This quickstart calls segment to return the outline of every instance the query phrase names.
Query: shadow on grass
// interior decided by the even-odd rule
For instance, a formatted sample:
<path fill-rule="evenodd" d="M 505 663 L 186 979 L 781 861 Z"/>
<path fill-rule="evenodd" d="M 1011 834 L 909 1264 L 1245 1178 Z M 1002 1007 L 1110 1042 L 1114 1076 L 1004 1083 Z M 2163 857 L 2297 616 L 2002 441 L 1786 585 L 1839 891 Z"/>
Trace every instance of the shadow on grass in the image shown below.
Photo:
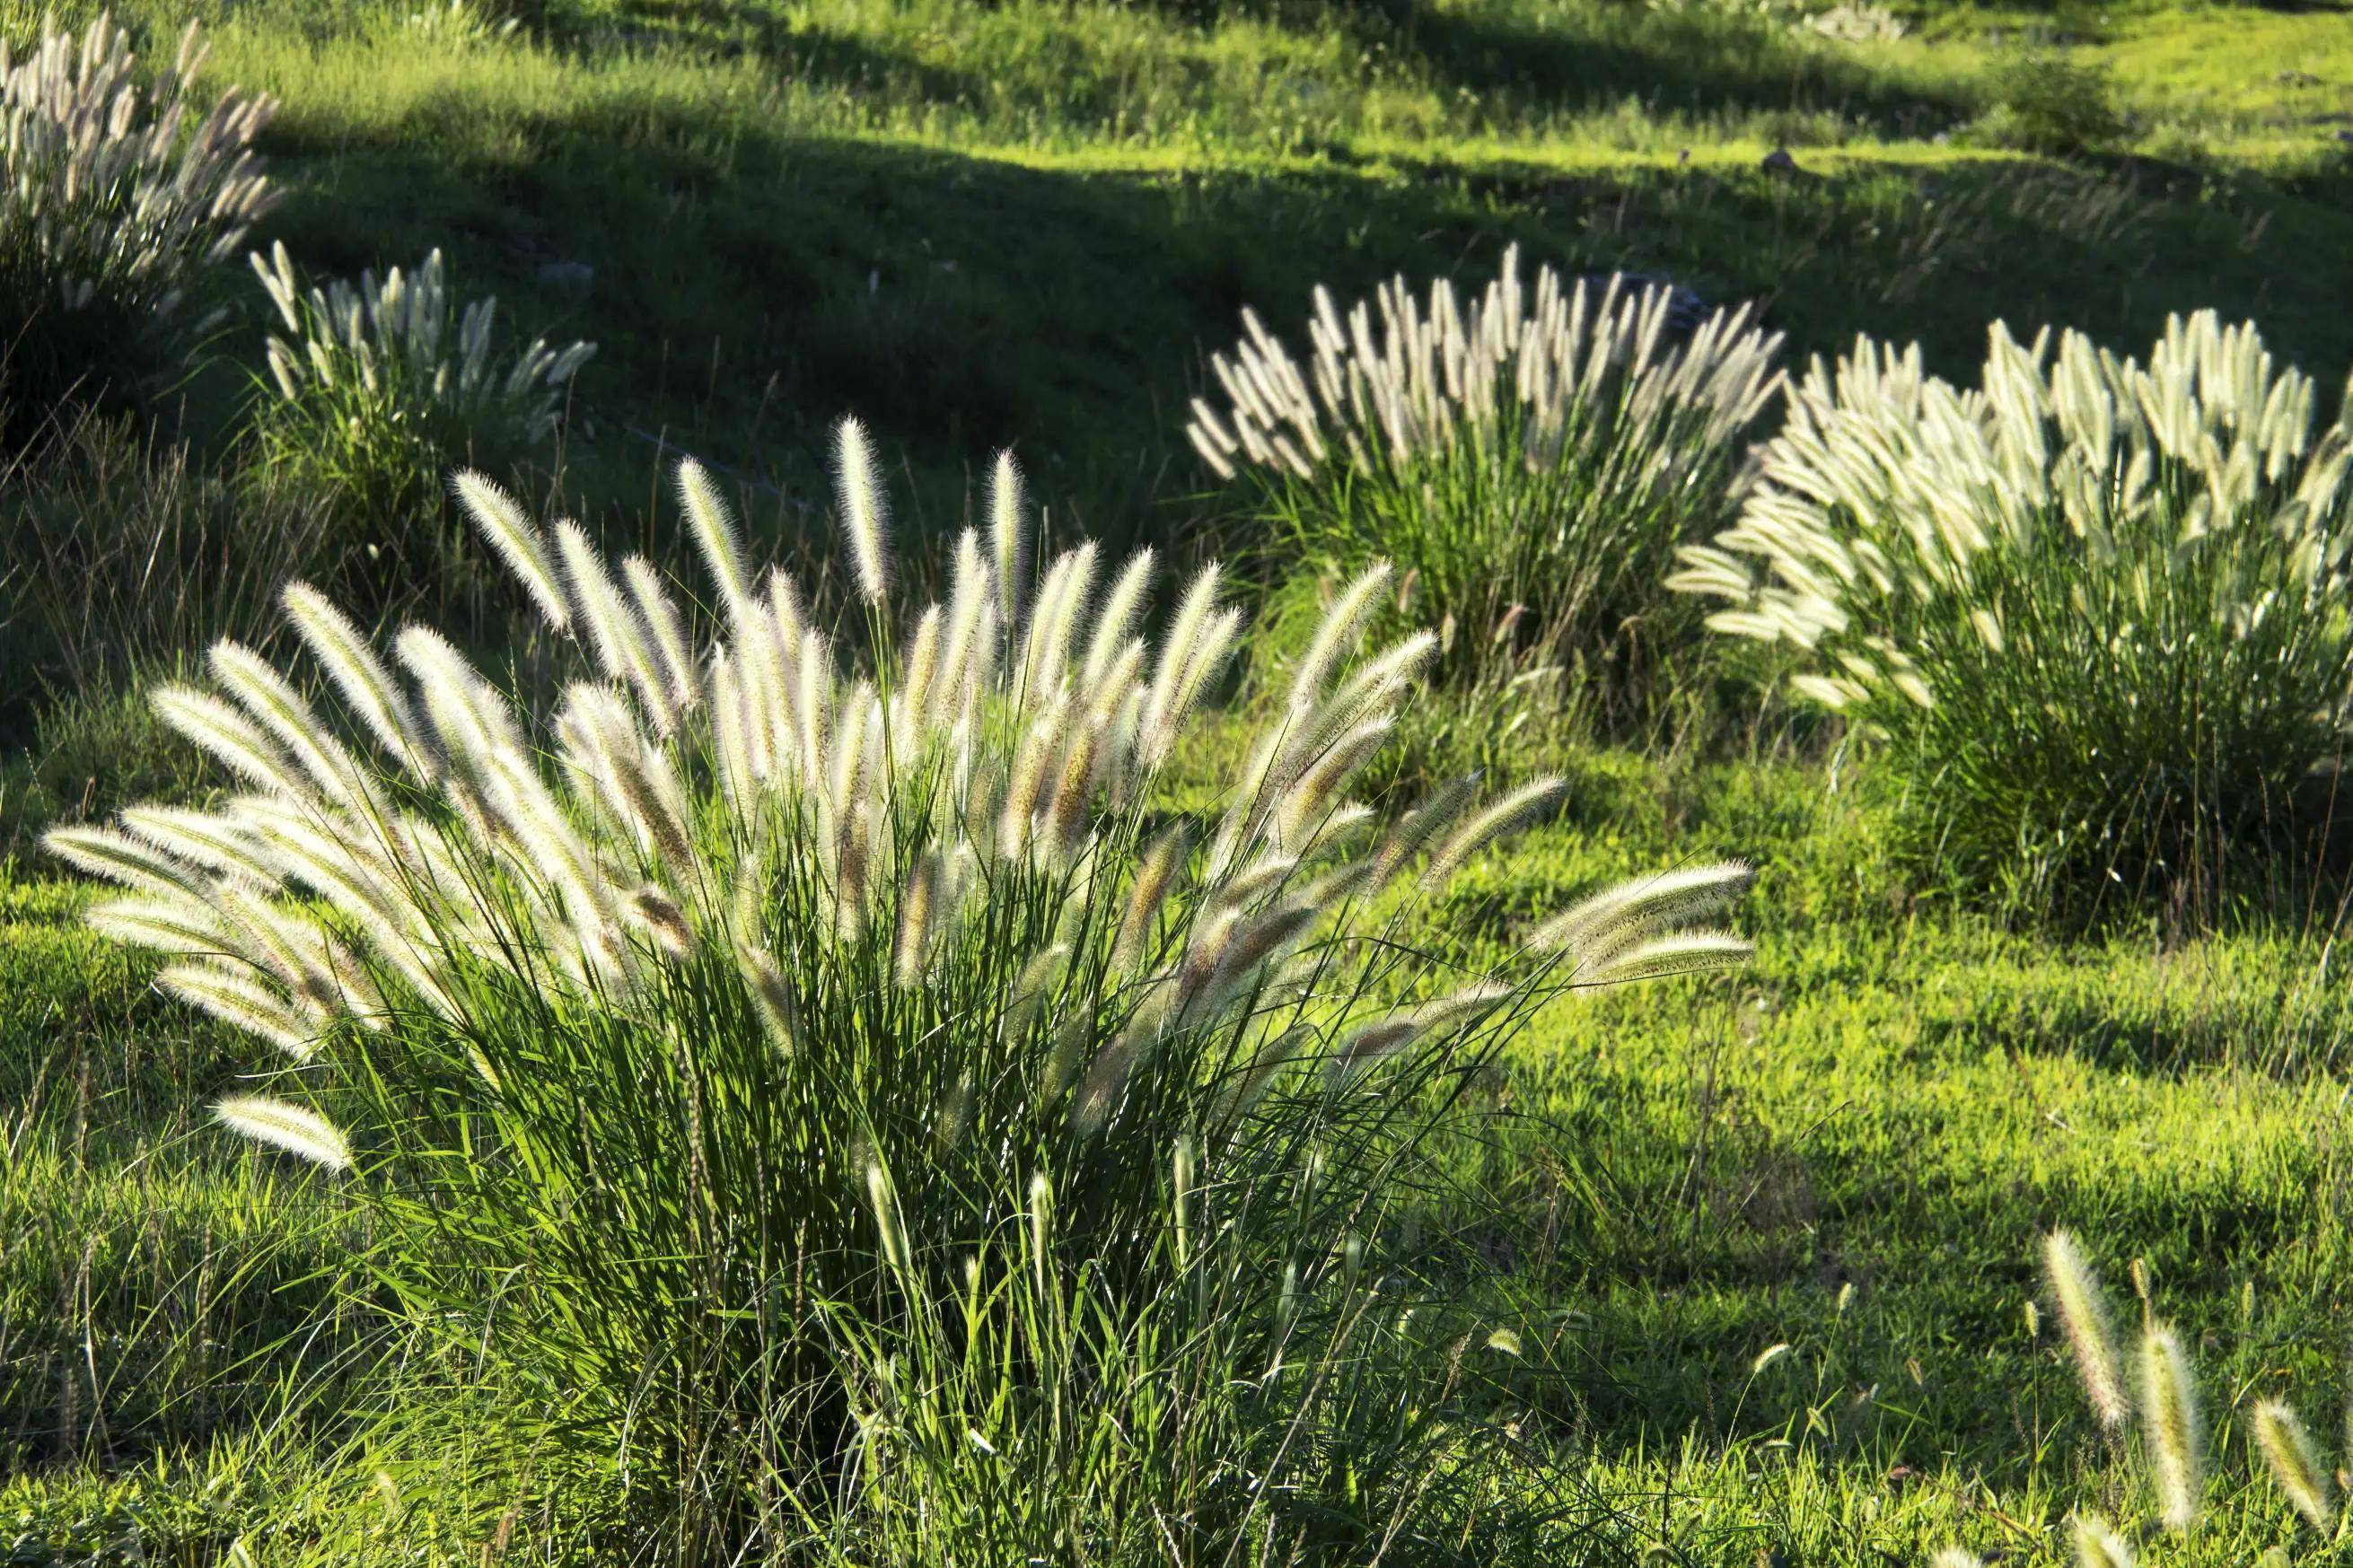
<path fill-rule="evenodd" d="M 1912 79 L 1829 48 L 1786 25 L 1695 8 L 1668 14 L 1609 5 L 1559 8 L 1536 20 L 1493 6 L 1438 8 L 1410 0 L 1141 0 L 1133 9 L 1155 13 L 1169 28 L 1156 42 L 1176 49 L 1221 26 L 1240 22 L 1306 40 L 1345 39 L 1350 48 L 1504 122 L 1613 109 L 1635 98 L 1649 110 L 1705 115 L 1841 115 L 1883 135 L 1917 135 L 1959 124 L 1980 106 L 1962 78 Z M 1029 68 L 991 82 L 823 26 L 789 20 L 781 11 L 711 0 L 545 0 L 529 18 L 546 36 L 591 47 L 668 41 L 769 59 L 798 79 L 891 102 L 974 107 L 1002 94 L 1065 123 L 1109 125 L 1132 103 L 1122 64 L 1134 37 L 1089 18 L 1089 5 L 1033 20 L 941 16 L 938 27 L 987 26 L 1000 48 Z M 1082 64 L 1101 55 L 1101 73 Z"/>
<path fill-rule="evenodd" d="M 1392 273 L 1484 275 L 1508 240 L 1568 268 L 1626 267 L 1676 276 L 1714 300 L 1757 299 L 1799 353 L 1840 348 L 1856 331 L 1922 340 L 1939 365 L 1958 372 L 1978 363 L 1987 321 L 2063 321 L 2126 346 L 2152 340 L 2168 312 L 2209 305 L 2259 319 L 2281 351 L 2329 375 L 2353 356 L 2353 332 L 2325 268 L 2278 268 L 2279 254 L 2331 254 L 2353 245 L 2353 218 L 2322 194 L 2225 189 L 2137 172 L 2008 162 L 1853 169 L 1796 181 L 1715 169 L 1633 168 L 1568 174 L 1534 163 L 1333 161 L 1190 170 L 1085 163 L 1050 168 L 904 146 L 737 134 L 716 139 L 650 105 L 510 126 L 496 157 L 446 158 L 417 137 L 280 156 L 296 193 L 274 225 L 315 268 L 352 268 L 445 244 L 468 283 L 522 297 L 533 328 L 594 337 L 605 346 L 582 380 L 595 437 L 570 455 L 611 500 L 643 508 L 647 448 L 621 430 L 658 431 L 807 498 L 822 495 L 818 457 L 827 423 L 855 408 L 922 473 L 918 513 L 960 521 L 966 479 L 998 445 L 1014 445 L 1068 521 L 1113 537 L 1164 533 L 1181 518 L 1155 500 L 1200 483 L 1181 442 L 1181 408 L 1247 303 L 1294 336 L 1318 281 L 1350 299 Z M 595 280 L 585 300 L 534 281 L 549 258 L 587 262 Z M 806 514 L 780 508 L 770 528 L 807 527 Z"/>

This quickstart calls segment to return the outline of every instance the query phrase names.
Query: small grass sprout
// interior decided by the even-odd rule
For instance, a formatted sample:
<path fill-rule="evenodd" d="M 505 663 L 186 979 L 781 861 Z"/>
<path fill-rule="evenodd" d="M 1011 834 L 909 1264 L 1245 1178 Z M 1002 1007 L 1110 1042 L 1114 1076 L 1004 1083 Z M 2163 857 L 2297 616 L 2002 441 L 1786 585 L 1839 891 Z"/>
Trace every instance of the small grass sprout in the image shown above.
<path fill-rule="evenodd" d="M 1462 675 L 1535 653 L 1631 689 L 1690 628 L 1691 615 L 1660 586 L 1679 546 L 1711 535 L 1733 517 L 1744 436 L 1781 384 L 1774 362 L 1780 339 L 1754 326 L 1746 307 L 1710 314 L 1680 341 L 1668 325 L 1674 291 L 1619 277 L 1571 280 L 1546 265 L 1528 282 L 1514 246 L 1493 282 L 1468 302 L 1441 277 L 1420 300 L 1400 277 L 1344 313 L 1326 290 L 1316 290 L 1306 365 L 1247 310 L 1243 341 L 1211 362 L 1225 406 L 1196 398 L 1187 434 L 1201 459 L 1223 479 L 1247 475 L 1293 551 L 1342 572 L 1389 556 L 1410 573 L 1412 615 L 1440 635 L 1440 667 Z"/>
<path fill-rule="evenodd" d="M 1179 1261 L 1240 1246 L 1237 1271 L 1293 1300 L 1252 1356 L 1296 1360 L 1332 1237 L 1364 1234 L 1366 1205 L 1401 1188 L 1442 1109 L 1530 1010 L 1575 985 L 1719 967 L 1737 939 L 1683 931 L 1746 882 L 1732 863 L 1608 891 L 1473 970 L 1425 951 L 1416 923 L 1469 866 L 1558 798 L 1553 779 L 1487 798 L 1466 782 L 1387 824 L 1350 799 L 1353 777 L 1423 676 L 1429 638 L 1368 646 L 1367 617 L 1341 605 L 1219 798 L 1177 811 L 1159 782 L 1244 639 L 1214 564 L 1197 571 L 1156 637 L 1141 612 L 1145 567 L 1112 568 L 1093 543 L 1035 552 L 1010 462 L 998 465 L 994 541 L 957 540 L 939 604 L 893 605 L 875 460 L 860 428 L 838 432 L 843 527 L 861 564 L 846 604 L 829 606 L 782 569 L 754 564 L 710 475 L 685 464 L 678 497 L 714 592 L 708 619 L 639 560 L 614 573 L 582 530 L 542 527 L 487 479 L 461 475 L 455 494 L 520 579 L 562 673 L 551 692 L 506 691 L 446 637 L 412 625 L 380 647 L 309 586 L 286 591 L 289 626 L 343 714 L 240 644 L 213 649 L 206 681 L 157 689 L 161 715 L 236 780 L 212 811 L 139 810 L 48 839 L 58 856 L 121 889 L 90 912 L 99 930 L 170 956 L 173 989 L 300 1063 L 293 1091 L 314 1123 L 248 1106 L 230 1124 L 354 1172 L 355 1190 L 384 1215 L 378 1265 L 431 1322 L 480 1325 L 495 1300 L 500 1341 L 572 1438 L 661 1453 L 630 1475 L 678 1475 L 716 1431 L 744 1434 L 727 1482 L 692 1489 L 720 1510 L 837 1468 L 891 1352 L 845 1373 L 841 1346 L 991 1288 L 967 1267 L 1008 1226 L 1050 1237 L 1056 1258 L 1018 1272 L 1042 1290 L 1076 1268 L 1112 1305 L 1157 1300 L 1154 1257 L 1134 1243 L 1175 1226 Z M 995 565 L 1034 557 L 1035 578 L 1001 584 Z"/>
<path fill-rule="evenodd" d="M 2116 885 L 2168 891 L 2189 887 L 2228 841 L 2282 808 L 2308 771 L 2336 756 L 2353 678 L 2353 618 L 2345 609 L 2353 533 L 2352 438 L 2344 423 L 2316 424 L 2313 380 L 2275 362 L 2254 328 L 2204 312 L 2173 319 L 2146 361 L 2117 357 L 2073 331 L 2021 342 L 1995 324 L 1979 385 L 1964 390 L 1926 374 L 1919 353 L 1862 341 L 1833 367 L 1817 361 L 1792 395 L 1788 424 L 1761 449 L 1761 477 L 1732 530 L 1683 552 L 1676 589 L 1725 602 L 1709 621 L 1719 631 L 1792 651 L 1791 692 L 1884 741 L 1912 850 L 1978 888 L 2008 882 L 2058 895 Z"/>

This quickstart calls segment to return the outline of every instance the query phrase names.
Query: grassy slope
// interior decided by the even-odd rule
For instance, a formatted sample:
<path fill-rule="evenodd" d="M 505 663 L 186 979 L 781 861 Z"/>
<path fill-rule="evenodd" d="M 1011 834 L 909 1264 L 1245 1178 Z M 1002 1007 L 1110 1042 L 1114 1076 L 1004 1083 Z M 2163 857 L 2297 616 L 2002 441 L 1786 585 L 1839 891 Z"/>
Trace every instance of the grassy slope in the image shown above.
<path fill-rule="evenodd" d="M 2321 116 L 2353 109 L 2345 15 L 2121 9 L 2109 24 L 2068 17 L 2148 106 L 2140 154 L 2063 163 L 1937 142 L 1982 104 L 1980 18 L 1932 17 L 1935 44 L 1826 53 L 1715 18 L 1541 0 L 1403 5 L 1091 6 L 594 5 L 550 11 L 543 43 L 471 46 L 417 37 L 373 7 L 222 6 L 221 71 L 286 98 L 272 152 L 295 193 L 271 226 L 315 266 L 355 268 L 445 246 L 462 278 L 498 289 L 533 325 L 599 337 L 575 483 L 608 521 L 645 514 L 659 433 L 782 485 L 759 523 L 791 542 L 811 531 L 815 434 L 845 406 L 873 416 L 916 468 L 919 516 L 953 516 L 967 468 L 992 443 L 1017 439 L 1057 507 L 1111 534 L 1180 534 L 1198 515 L 1173 416 L 1245 302 L 1289 323 L 1315 280 L 1358 292 L 1392 269 L 1483 268 L 1507 237 L 1550 258 L 1667 271 L 1717 298 L 1757 297 L 1804 350 L 1860 331 L 1920 336 L 1947 366 L 1963 363 L 1994 314 L 2144 340 L 2172 308 L 2256 313 L 2285 352 L 2336 374 L 2353 358 L 2342 267 L 2353 229 Z M 1749 914 L 1764 959 L 1742 982 L 1607 998 L 1546 1020 L 1512 1065 L 1502 1134 L 1481 1172 L 1556 1234 L 1489 1281 L 1499 1310 L 1529 1314 L 1530 1395 L 1578 1460 L 1597 1556 L 1628 1561 L 1662 1542 L 1687 1560 L 1876 1563 L 1947 1538 L 2038 1551 L 2068 1505 L 2121 1505 L 2050 1343 L 2027 1341 L 2021 1312 L 2038 1228 L 2074 1224 L 2110 1267 L 2145 1253 L 2221 1399 L 2293 1389 L 2323 1430 L 2338 1398 L 2348 1244 L 2339 1002 L 2313 920 L 2193 944 L 2030 941 L 1915 899 L 1869 852 L 1871 820 L 1811 766 L 1690 766 L 1600 758 L 1574 816 L 1493 868 L 1533 897 L 1687 854 L 1752 853 L 1767 867 Z M 290 1391 L 366 1345 L 362 1325 L 327 1323 L 301 1366 L 239 1361 L 313 1314 L 336 1216 L 302 1180 L 200 1132 L 188 1108 L 235 1077 L 236 1047 L 143 993 L 135 967 L 71 928 L 71 896 L 18 865 L 0 885 L 0 1532 L 26 1552 L 145 1550 L 203 1562 L 277 1510 L 332 1429 Z M 2214 1561 L 2291 1537 L 2283 1507 L 2224 1484 Z M 596 266 L 585 301 L 534 282 L 549 258 Z M 1791 182 L 1757 173 L 1758 153 L 1788 142 L 1807 173 Z M 2245 1473 L 2237 1426 L 2217 1411 L 2230 1477 Z M 2000 1490 L 1998 1510 L 1961 1501 L 1980 1469 Z"/>
<path fill-rule="evenodd" d="M 2340 14 L 2280 16 L 2261 34 L 2201 23 L 2210 45 L 2187 47 L 2154 21 L 2105 47 L 2151 84 L 2149 156 L 2119 154 L 2068 167 L 1947 143 L 1984 105 L 1987 51 L 1975 44 L 1834 47 L 1694 7 L 1673 13 L 1561 0 L 1417 6 L 1400 22 L 1379 5 L 1150 6 L 721 5 L 591 0 L 554 12 L 542 41 L 481 45 L 402 30 L 392 13 L 266 3 L 227 7 L 216 68 L 286 100 L 271 145 L 294 194 L 271 226 L 312 267 L 354 271 L 445 247 L 462 283 L 495 289 L 533 325 L 602 342 L 582 393 L 595 430 L 569 454 L 590 501 L 642 512 L 651 436 L 668 435 L 784 488 L 770 525 L 789 531 L 815 484 L 817 435 L 841 407 L 860 408 L 918 464 L 928 511 L 953 512 L 976 453 L 1017 441 L 1061 501 L 1100 532 L 1164 531 L 1185 516 L 1162 499 L 1193 487 L 1176 416 L 1247 303 L 1295 332 L 1315 282 L 1357 296 L 1393 271 L 1488 268 L 1506 238 L 1571 266 L 1662 271 L 1719 300 L 1757 298 L 1802 351 L 1837 349 L 1856 331 L 1922 339 L 1944 366 L 1966 364 L 1990 318 L 2079 325 L 2116 342 L 2146 341 L 2168 311 L 2207 305 L 2262 318 L 2286 351 L 2334 377 L 2353 361 L 2338 279 L 2277 258 L 2347 253 L 2353 230 L 2315 103 L 2347 108 L 2345 86 L 2281 89 L 2274 58 L 2322 74 L 2342 55 Z M 536 281 L 554 259 L 596 268 L 585 301 Z M 1805 173 L 1779 181 L 1757 171 L 1760 153 L 1786 142 Z M 2196 111 L 2200 142 L 2156 133 Z"/>

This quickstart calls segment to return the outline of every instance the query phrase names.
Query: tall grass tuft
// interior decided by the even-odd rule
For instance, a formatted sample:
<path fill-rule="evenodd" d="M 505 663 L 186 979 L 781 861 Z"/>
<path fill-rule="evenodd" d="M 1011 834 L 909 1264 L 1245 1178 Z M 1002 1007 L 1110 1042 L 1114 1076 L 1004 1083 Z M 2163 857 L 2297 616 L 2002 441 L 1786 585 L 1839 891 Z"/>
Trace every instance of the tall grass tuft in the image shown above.
<path fill-rule="evenodd" d="M 130 37 L 102 10 L 77 37 L 46 17 L 37 42 L 20 58 L 0 39 L 0 339 L 8 397 L 16 409 L 41 415 L 75 389 L 92 394 L 168 363 L 171 331 L 188 324 L 187 304 L 201 270 L 232 255 L 249 225 L 271 207 L 277 195 L 249 148 L 274 111 L 271 100 L 227 90 L 201 112 L 192 100 L 206 52 L 196 23 L 187 25 L 168 75 L 142 85 Z"/>
<path fill-rule="evenodd" d="M 1496 663 L 1565 662 L 1621 699 L 1636 696 L 1693 627 L 1694 616 L 1660 586 L 1680 545 L 1711 536 L 1734 516 L 1744 436 L 1781 384 L 1774 361 L 1780 339 L 1754 326 L 1746 307 L 1708 316 L 1680 339 L 1670 328 L 1672 290 L 1622 278 L 1569 280 L 1546 265 L 1527 283 L 1514 247 L 1494 282 L 1466 304 L 1445 278 L 1430 284 L 1426 305 L 1398 278 L 1344 314 L 1319 288 L 1305 367 L 1249 311 L 1244 341 L 1211 362 L 1227 405 L 1195 400 L 1187 435 L 1202 459 L 1224 479 L 1246 474 L 1289 549 L 1346 572 L 1379 556 L 1397 559 L 1410 582 L 1409 608 L 1440 637 L 1441 668 L 1458 675 Z"/>
<path fill-rule="evenodd" d="M 2021 343 L 1995 325 L 1980 386 L 1965 392 L 1925 374 L 1917 347 L 1899 353 L 1865 341 L 1833 368 L 1817 362 L 1793 395 L 1789 425 L 1763 449 L 1763 477 L 1735 529 L 1686 552 L 1676 587 L 1729 603 L 1710 619 L 1718 630 L 1794 650 L 1793 692 L 1884 740 L 1915 853 L 1980 886 L 2003 882 L 2054 897 L 2119 883 L 2167 892 L 2197 889 L 2232 838 L 2282 811 L 2308 771 L 2337 755 L 2353 675 L 2353 617 L 2346 608 L 2353 512 L 2345 416 L 2316 428 L 2312 379 L 2275 363 L 2251 325 L 2227 326 L 2211 312 L 2173 320 L 2146 362 L 2116 357 L 2073 331 Z"/>
<path fill-rule="evenodd" d="M 435 249 L 415 268 L 304 287 L 283 244 L 249 261 L 277 315 L 251 424 L 261 445 L 263 471 L 332 492 L 345 510 L 370 525 L 369 543 L 422 562 L 417 533 L 438 542 L 439 475 L 460 458 L 500 469 L 543 447 L 556 432 L 573 379 L 595 352 L 595 344 L 578 342 L 558 350 L 537 339 L 511 354 L 499 353 L 494 339 L 497 300 L 490 296 L 460 305 L 450 289 L 441 252 Z"/>
<path fill-rule="evenodd" d="M 334 1167 L 377 1218 L 379 1273 L 429 1324 L 500 1351 L 528 1403 L 665 1520 L 693 1505 L 733 1532 L 754 1506 L 823 1526 L 850 1474 L 901 1476 L 920 1412 L 934 1440 L 1007 1452 L 1004 1408 L 1078 1414 L 1111 1389 L 1098 1445 L 1205 1389 L 1261 1391 L 1216 1397 L 1182 1507 L 1229 1524 L 1314 1495 L 1345 1514 L 1362 1470 L 1313 1480 L 1335 1440 L 1300 1391 L 1334 1387 L 1350 1323 L 1388 1322 L 1418 1266 L 1392 1216 L 1429 1201 L 1419 1152 L 1512 1028 L 1569 987 L 1722 967 L 1746 946 L 1696 923 L 1746 884 L 1730 863 L 1603 891 L 1475 963 L 1426 948 L 1424 918 L 1457 874 L 1557 798 L 1550 780 L 1490 797 L 1462 779 L 1388 823 L 1351 799 L 1351 783 L 1417 690 L 1431 639 L 1368 647 L 1364 616 L 1385 566 L 1336 605 L 1222 800 L 1178 812 L 1158 784 L 1244 639 L 1214 564 L 1195 574 L 1155 637 L 1145 617 L 1145 558 L 1113 574 L 1093 543 L 1035 552 L 1010 462 L 999 465 L 997 539 L 957 541 L 941 604 L 894 603 L 875 468 L 861 429 L 844 422 L 839 466 L 859 595 L 831 612 L 785 571 L 755 563 L 707 473 L 683 466 L 678 496 L 711 584 L 708 622 L 638 557 L 613 568 L 575 524 L 543 529 L 488 480 L 462 476 L 457 493 L 523 585 L 574 675 L 546 700 L 504 691 L 445 637 L 410 626 L 385 650 L 314 589 L 287 591 L 288 623 L 344 711 L 333 721 L 299 681 L 235 642 L 212 649 L 208 682 L 162 687 L 155 707 L 240 785 L 213 812 L 126 811 L 118 826 L 52 833 L 54 852 L 123 890 L 90 911 L 98 929 L 169 956 L 165 987 L 269 1045 L 274 1068 L 225 1118 Z"/>

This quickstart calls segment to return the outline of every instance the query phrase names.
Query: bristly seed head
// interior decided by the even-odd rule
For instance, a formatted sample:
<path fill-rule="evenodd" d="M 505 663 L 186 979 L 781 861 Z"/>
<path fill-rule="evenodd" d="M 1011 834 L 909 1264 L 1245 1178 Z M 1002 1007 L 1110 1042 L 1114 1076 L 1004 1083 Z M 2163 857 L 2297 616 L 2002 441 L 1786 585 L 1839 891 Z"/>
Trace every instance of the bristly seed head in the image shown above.
<path fill-rule="evenodd" d="M 2177 1533 L 2188 1531 L 2196 1516 L 2203 1479 L 2202 1429 L 2194 1384 L 2187 1357 L 2174 1331 L 2154 1324 L 2144 1332 L 2142 1343 L 2142 1397 L 2164 1523 Z"/>
<path fill-rule="evenodd" d="M 924 1083 L 940 1098 L 934 1143 L 894 1146 L 871 1128 L 872 1163 L 855 1158 L 893 1268 L 913 1269 L 907 1215 L 889 1173 L 1004 1146 L 1008 1127 L 1034 1127 L 1081 1163 L 1188 1135 L 1171 1166 L 1192 1247 L 1208 1234 L 1198 1194 L 1219 1191 L 1232 1142 L 1285 1083 L 1317 1096 L 1382 1092 L 1416 1067 L 1484 1049 L 1532 1001 L 1567 989 L 1566 968 L 1534 943 L 1475 985 L 1409 973 L 1411 1006 L 1377 1001 L 1396 958 L 1375 955 L 1358 915 L 1393 890 L 1403 913 L 1423 856 L 1441 876 L 1555 797 L 1548 779 L 1481 807 L 1473 780 L 1445 788 L 1390 837 L 1361 832 L 1360 774 L 1414 693 L 1429 639 L 1364 647 L 1364 624 L 1388 592 L 1379 568 L 1348 588 L 1250 760 L 1256 777 L 1208 813 L 1187 808 L 1159 771 L 1192 742 L 1240 636 L 1214 565 L 1191 580 L 1156 647 L 1144 637 L 1148 556 L 1099 584 L 1100 551 L 1082 542 L 1056 560 L 1027 605 L 1029 527 L 1009 460 L 992 493 L 994 570 L 975 533 L 959 545 L 948 601 L 887 638 L 884 510 L 872 451 L 854 422 L 841 429 L 843 515 L 873 638 L 833 636 L 827 599 L 745 562 L 733 522 L 701 468 L 681 467 L 680 500 L 717 590 L 711 613 L 674 602 L 652 565 L 632 557 L 616 575 L 583 529 L 540 530 L 478 476 L 459 485 L 543 617 L 580 633 L 555 650 L 557 702 L 518 700 L 438 632 L 406 626 L 381 658 L 357 626 L 307 588 L 289 591 L 287 611 L 343 697 L 341 721 L 248 647 L 224 644 L 209 660 L 213 689 L 164 686 L 156 708 L 236 775 L 242 792 L 210 811 L 129 810 L 120 828 L 60 828 L 49 842 L 61 859 L 124 888 L 89 916 L 108 935 L 168 954 L 168 991 L 267 1043 L 379 1120 L 407 1127 L 411 1092 L 343 1048 L 374 1035 L 438 1059 L 493 1114 L 528 1114 L 513 1093 L 522 1064 L 567 1041 L 575 1065 L 626 1057 L 642 1032 L 688 1077 L 675 1135 L 698 1226 L 728 1201 L 727 1138 L 744 1126 L 705 1062 L 797 1095 L 853 1058 L 860 1094 Z M 1596 902 L 1644 937 L 1612 956 L 1645 973 L 1738 957 L 1746 945 L 1682 923 L 1746 878 L 1715 868 L 1673 894 L 1614 889 Z M 220 1120 L 337 1170 L 352 1163 L 341 1132 L 296 1105 L 224 1101 Z"/>
<path fill-rule="evenodd" d="M 2330 1476 L 2308 1431 L 2285 1401 L 2273 1400 L 2257 1404 L 2253 1419 L 2254 1440 L 2290 1504 L 2316 1530 L 2326 1532 L 2334 1530 L 2337 1511 Z"/>
<path fill-rule="evenodd" d="M 2104 1427 L 2120 1427 L 2131 1413 L 2109 1327 L 2109 1318 L 2095 1280 L 2073 1237 L 2064 1230 L 2053 1230 L 2045 1240 L 2043 1257 L 2046 1278 L 2095 1416 Z"/>
<path fill-rule="evenodd" d="M 839 503 L 860 593 L 871 605 L 881 605 L 887 588 L 887 549 L 889 521 L 871 445 L 862 424 L 853 416 L 845 416 L 837 426 L 837 479 Z"/>

